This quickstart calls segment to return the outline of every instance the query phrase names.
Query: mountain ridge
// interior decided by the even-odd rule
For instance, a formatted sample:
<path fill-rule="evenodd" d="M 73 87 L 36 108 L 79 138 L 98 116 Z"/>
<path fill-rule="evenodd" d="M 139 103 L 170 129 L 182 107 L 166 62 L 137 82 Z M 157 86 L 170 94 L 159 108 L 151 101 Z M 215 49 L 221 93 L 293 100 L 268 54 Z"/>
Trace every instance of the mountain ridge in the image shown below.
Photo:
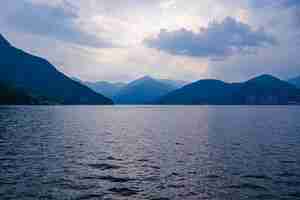
<path fill-rule="evenodd" d="M 300 88 L 300 76 L 298 76 L 294 78 L 288 80 L 288 82 L 294 85 L 299 88 Z"/>
<path fill-rule="evenodd" d="M 124 87 L 123 87 L 117 95 L 113 97 L 114 102 L 117 104 L 151 104 L 153 103 L 162 96 L 177 88 L 159 81 L 149 76 L 144 76 L 129 83 Z"/>
<path fill-rule="evenodd" d="M 112 99 L 122 88 L 126 86 L 126 84 L 122 83 L 112 83 L 105 81 L 99 81 L 95 82 L 83 82 L 83 84 L 87 86 L 96 92 L 102 94 L 107 97 Z"/>
<path fill-rule="evenodd" d="M 6 46 L 10 46 L 12 45 L 8 42 L 9 41 L 5 39 L 1 33 L 0 36 L 0 46 L 3 46 L 1 47 Z"/>
<path fill-rule="evenodd" d="M 49 100 L 61 104 L 75 105 L 78 104 L 114 104 L 111 100 L 93 91 L 87 87 L 77 82 L 72 80 L 56 69 L 50 62 L 43 58 L 38 57 L 25 52 L 10 45 L 4 37 L 0 33 L 0 51 L 2 58 L 0 61 L 0 81 L 8 83 L 29 93 L 49 98 Z"/>
<path fill-rule="evenodd" d="M 300 103 L 300 90 L 294 86 L 271 75 L 261 75 L 240 83 L 227 83 L 219 80 L 211 79 L 200 80 L 185 86 L 177 90 L 171 92 L 158 100 L 157 104 L 200 105 L 270 105 L 282 105 Z"/>
<path fill-rule="evenodd" d="M 155 99 L 168 92 L 180 88 L 188 82 L 178 80 L 164 79 L 160 79 L 154 78 L 148 75 L 141 77 L 132 81 L 128 83 L 118 82 L 98 81 L 94 82 L 88 81 L 83 81 L 76 77 L 72 77 L 72 79 L 85 85 L 92 89 L 96 92 L 103 94 L 103 95 L 112 99 L 118 104 L 125 104 L 129 103 L 131 104 L 136 103 L 141 104 L 145 103 L 148 104 L 154 101 L 153 99 Z M 132 102 L 123 102 L 126 101 L 122 98 L 126 98 L 121 95 L 130 91 L 123 91 L 131 87 L 136 87 L 136 91 L 131 94 L 135 96 L 140 95 L 145 92 L 146 89 L 154 92 L 146 98 L 150 98 L 144 100 L 140 99 L 135 101 L 133 96 L 131 99 Z M 155 88 L 143 88 L 139 85 L 148 84 L 150 83 L 154 84 L 162 86 L 157 88 L 158 90 L 156 95 L 155 93 Z M 131 90 L 132 93 L 132 89 Z"/>

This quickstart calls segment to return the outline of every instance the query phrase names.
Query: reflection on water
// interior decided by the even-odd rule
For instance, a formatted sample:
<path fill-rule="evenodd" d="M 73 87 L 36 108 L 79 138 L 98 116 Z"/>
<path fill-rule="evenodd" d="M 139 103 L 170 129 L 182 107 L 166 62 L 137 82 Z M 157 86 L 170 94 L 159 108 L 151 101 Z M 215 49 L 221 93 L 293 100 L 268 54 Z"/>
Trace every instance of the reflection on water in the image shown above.
<path fill-rule="evenodd" d="M 51 106 L 53 107 L 0 107 L 0 199 L 143 199 L 151 200 L 184 199 L 192 200 L 201 199 L 296 199 L 300 197 L 300 107 L 217 107 L 150 107 L 129 107 L 123 106 L 105 107 L 79 106 L 69 107 Z"/>

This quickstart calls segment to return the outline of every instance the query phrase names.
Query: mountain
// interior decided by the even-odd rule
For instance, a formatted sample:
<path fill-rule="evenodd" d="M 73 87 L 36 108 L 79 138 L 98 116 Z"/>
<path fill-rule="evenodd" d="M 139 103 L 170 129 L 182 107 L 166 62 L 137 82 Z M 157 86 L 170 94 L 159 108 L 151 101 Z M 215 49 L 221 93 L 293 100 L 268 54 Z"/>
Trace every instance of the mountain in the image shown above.
<path fill-rule="evenodd" d="M 0 82 L 0 105 L 47 105 L 52 104 L 55 102 L 50 102 L 47 98 L 40 96 L 34 96 L 33 94 L 27 93 L 27 92 L 23 90 L 10 85 L 6 83 Z"/>
<path fill-rule="evenodd" d="M 300 103 L 300 90 L 293 85 L 285 81 L 279 79 L 270 75 L 263 75 L 252 79 L 244 83 L 236 95 L 240 97 L 240 102 L 243 104 L 274 104 L 276 105 L 281 104 L 286 105 L 284 104 L 289 104 L 293 102 L 297 102 Z"/>
<path fill-rule="evenodd" d="M 289 80 L 288 81 L 288 82 L 294 85 L 299 88 L 300 88 L 300 76 L 297 77 Z"/>
<path fill-rule="evenodd" d="M 104 81 L 100 81 L 96 82 L 83 82 L 83 84 L 84 84 L 90 88 L 94 91 L 98 93 L 103 94 L 105 96 L 109 98 L 112 98 L 120 92 L 122 88 L 126 86 L 126 84 L 124 83 L 112 83 Z"/>
<path fill-rule="evenodd" d="M 197 82 L 187 85 L 164 96 L 157 102 L 158 104 L 199 105 L 275 105 L 280 104 L 282 105 L 296 103 L 300 103 L 300 90 L 288 83 L 270 75 L 262 75 L 241 83 L 226 83 L 222 81 L 210 79 L 197 81 Z"/>
<path fill-rule="evenodd" d="M 158 79 L 159 81 L 168 85 L 170 85 L 176 88 L 177 89 L 178 89 L 188 84 L 188 82 L 179 80 L 163 79 Z"/>
<path fill-rule="evenodd" d="M 82 80 L 76 77 L 70 77 L 71 79 L 82 84 L 84 83 Z"/>
<path fill-rule="evenodd" d="M 222 81 L 210 79 L 204 79 L 206 80 L 201 80 L 191 84 L 187 85 L 180 89 L 174 91 L 161 98 L 158 102 L 160 103 L 158 104 L 192 104 L 221 104 L 226 102 L 225 95 L 226 97 L 226 93 L 231 93 L 230 90 L 231 89 L 230 84 L 228 84 Z"/>
<path fill-rule="evenodd" d="M 0 47 L 4 47 L 11 46 L 9 42 L 0 34 Z"/>
<path fill-rule="evenodd" d="M 72 77 L 72 79 L 85 85 L 92 89 L 94 91 L 98 93 L 102 94 L 107 97 L 112 99 L 117 97 L 121 91 L 127 84 L 122 82 L 113 83 L 105 81 L 92 82 L 86 81 L 82 81 L 79 79 L 75 77 Z M 187 82 L 178 80 L 162 79 L 154 79 L 148 76 L 146 76 L 141 79 L 150 79 L 160 82 L 165 86 L 163 87 L 171 87 L 172 89 L 173 90 L 178 89 L 187 84 Z"/>
<path fill-rule="evenodd" d="M 119 91 L 117 95 L 113 98 L 114 102 L 118 104 L 149 104 L 153 103 L 161 97 L 166 94 L 175 89 L 177 88 L 173 86 L 168 84 L 167 84 L 148 76 L 145 76 L 128 84 Z"/>
<path fill-rule="evenodd" d="M 93 91 L 87 87 L 69 78 L 57 70 L 54 66 L 44 59 L 27 53 L 10 45 L 8 41 L 0 34 L 0 53 L 1 57 L 0 62 L 0 81 L 8 83 L 14 87 L 22 89 L 22 90 L 35 96 L 42 96 L 48 98 L 49 102 L 54 102 L 58 104 L 66 104 L 70 105 L 79 104 L 113 104 L 112 100 L 109 99 Z"/>
<path fill-rule="evenodd" d="M 28 94 L 27 94 L 24 92 L 6 84 L 2 83 L 0 83 L 0 105 L 29 105 L 38 104 L 38 101 L 36 100 Z"/>
<path fill-rule="evenodd" d="M 112 83 L 105 81 L 92 82 L 88 81 L 83 81 L 78 78 L 74 77 L 72 77 L 73 80 L 85 85 L 94 91 L 107 97 L 111 99 L 125 86 L 126 86 L 126 83 L 119 82 L 115 83 Z"/>

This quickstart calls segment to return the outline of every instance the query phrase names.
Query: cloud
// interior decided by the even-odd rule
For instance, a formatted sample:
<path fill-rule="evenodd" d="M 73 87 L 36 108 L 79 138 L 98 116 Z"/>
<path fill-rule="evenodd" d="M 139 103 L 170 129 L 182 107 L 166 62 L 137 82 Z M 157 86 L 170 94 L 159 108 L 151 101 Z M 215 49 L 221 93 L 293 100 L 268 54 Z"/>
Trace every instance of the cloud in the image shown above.
<path fill-rule="evenodd" d="M 227 16 L 221 23 L 215 22 L 209 24 L 207 28 L 201 28 L 200 32 L 196 33 L 183 28 L 179 30 L 173 31 L 161 30 L 157 37 L 148 38 L 144 42 L 148 47 L 158 49 L 176 55 L 182 55 L 220 59 L 242 52 L 243 53 L 249 53 L 255 51 L 256 48 L 265 46 L 266 45 L 272 45 L 276 44 L 276 40 L 262 29 L 254 30 L 248 25 L 237 21 L 233 18 Z"/>
<path fill-rule="evenodd" d="M 105 40 L 96 36 L 97 35 L 85 31 L 80 28 L 80 24 L 77 23 L 78 19 L 77 11 L 75 7 L 65 1 L 51 5 L 52 4 L 38 2 L 19 1 L 17 2 L 13 0 L 8 2 L 7 3 L 8 10 L 4 9 L 0 15 L 2 21 L 6 26 L 15 30 L 21 32 L 29 33 L 53 38 L 67 42 L 87 46 L 95 47 L 99 48 L 112 47 L 113 45 L 109 40 Z"/>
<path fill-rule="evenodd" d="M 71 76 L 77 76 L 85 80 L 95 80 L 128 81 L 146 74 L 166 78 L 193 80 L 204 78 L 218 78 L 230 81 L 239 81 L 261 73 L 271 73 L 283 78 L 291 77 L 299 73 L 300 60 L 298 55 L 300 50 L 300 0 L 187 0 L 64 0 L 2 0 L 3 8 L 0 13 L 0 22 L 1 32 L 13 45 L 36 55 L 46 58 L 60 70 Z M 265 27 L 262 30 L 256 27 Z"/>

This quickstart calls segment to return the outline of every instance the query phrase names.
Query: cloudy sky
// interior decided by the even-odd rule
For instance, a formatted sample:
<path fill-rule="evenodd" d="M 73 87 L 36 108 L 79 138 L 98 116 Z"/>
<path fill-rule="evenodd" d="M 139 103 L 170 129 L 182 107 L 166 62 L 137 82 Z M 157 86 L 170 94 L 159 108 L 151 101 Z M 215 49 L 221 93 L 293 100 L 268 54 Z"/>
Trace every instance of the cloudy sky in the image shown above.
<path fill-rule="evenodd" d="M 48 59 L 60 70 L 70 76 L 75 76 L 85 80 L 128 81 L 148 74 L 155 77 L 187 80 L 191 81 L 203 78 L 217 78 L 229 81 L 239 81 L 263 73 L 270 73 L 283 78 L 288 78 L 300 74 L 300 0 L 108 0 L 3 0 L 0 15 L 0 31 L 12 44 L 29 52 Z"/>

